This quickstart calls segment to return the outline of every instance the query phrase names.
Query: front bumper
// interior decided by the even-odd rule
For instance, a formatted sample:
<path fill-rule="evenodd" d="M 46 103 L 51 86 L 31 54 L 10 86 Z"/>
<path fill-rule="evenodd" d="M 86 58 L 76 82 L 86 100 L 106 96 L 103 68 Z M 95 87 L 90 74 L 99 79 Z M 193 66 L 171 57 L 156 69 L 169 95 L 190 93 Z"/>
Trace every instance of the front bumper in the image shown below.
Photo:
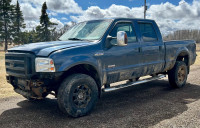
<path fill-rule="evenodd" d="M 29 78 L 18 77 L 9 75 L 6 76 L 7 82 L 11 84 L 14 88 L 15 92 L 16 92 L 24 96 L 24 97 L 28 97 L 32 98 L 41 99 L 45 97 L 43 96 L 53 91 L 57 92 L 56 91 L 58 88 L 60 84 L 62 77 L 63 73 L 61 72 L 57 73 L 40 73 L 33 77 L 29 79 Z"/>
<path fill-rule="evenodd" d="M 38 99 L 42 99 L 44 93 L 48 93 L 47 87 L 45 86 L 45 82 L 40 80 L 31 80 L 31 79 L 29 80 L 21 78 L 19 78 L 11 76 L 6 76 L 7 82 L 11 84 L 14 87 L 14 91 L 19 94 L 20 94 L 25 97 Z"/>

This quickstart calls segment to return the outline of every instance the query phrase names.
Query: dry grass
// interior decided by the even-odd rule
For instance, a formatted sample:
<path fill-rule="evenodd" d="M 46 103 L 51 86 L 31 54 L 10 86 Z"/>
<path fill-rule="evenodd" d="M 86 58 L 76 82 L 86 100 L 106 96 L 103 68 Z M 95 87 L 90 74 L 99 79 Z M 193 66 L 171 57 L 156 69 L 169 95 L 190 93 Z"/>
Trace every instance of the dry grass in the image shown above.
<path fill-rule="evenodd" d="M 13 91 L 13 87 L 9 84 L 7 83 L 6 78 L 5 66 L 5 62 L 4 57 L 5 59 L 5 54 L 4 52 L 0 52 L 0 98 L 8 97 L 13 96 L 17 96 L 18 94 Z"/>
<path fill-rule="evenodd" d="M 4 45 L 0 45 L 0 51 L 4 51 Z M 8 49 L 13 47 L 17 45 L 8 45 Z"/>
<path fill-rule="evenodd" d="M 200 65 L 200 52 L 197 52 L 197 56 L 198 55 L 196 59 L 195 65 Z"/>
<path fill-rule="evenodd" d="M 200 49 L 200 44 L 199 42 L 196 46 L 196 49 L 199 53 Z"/>

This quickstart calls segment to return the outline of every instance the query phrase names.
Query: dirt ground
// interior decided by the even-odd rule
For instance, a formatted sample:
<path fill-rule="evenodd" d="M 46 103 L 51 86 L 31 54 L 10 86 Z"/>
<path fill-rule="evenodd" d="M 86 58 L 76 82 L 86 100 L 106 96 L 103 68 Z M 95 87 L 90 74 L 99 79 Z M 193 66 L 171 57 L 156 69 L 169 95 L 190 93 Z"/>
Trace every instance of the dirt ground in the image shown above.
<path fill-rule="evenodd" d="M 112 92 L 107 93 L 103 93 L 98 103 L 93 112 L 89 115 L 84 117 L 78 118 L 71 118 L 66 115 L 62 114 L 58 108 L 56 99 L 50 97 L 43 101 L 29 102 L 20 96 L 0 99 L 0 128 L 15 128 L 34 127 L 40 128 L 44 127 L 55 128 L 94 128 L 98 127 L 101 128 L 108 127 L 112 128 L 135 127 L 142 127 L 165 128 L 175 128 L 179 127 L 184 128 L 196 128 L 200 126 L 200 79 L 199 74 L 200 70 L 200 66 L 193 66 L 190 73 L 187 84 L 184 88 L 180 89 L 174 89 L 170 88 L 167 79 L 158 80 L 152 82 L 131 87 Z"/>

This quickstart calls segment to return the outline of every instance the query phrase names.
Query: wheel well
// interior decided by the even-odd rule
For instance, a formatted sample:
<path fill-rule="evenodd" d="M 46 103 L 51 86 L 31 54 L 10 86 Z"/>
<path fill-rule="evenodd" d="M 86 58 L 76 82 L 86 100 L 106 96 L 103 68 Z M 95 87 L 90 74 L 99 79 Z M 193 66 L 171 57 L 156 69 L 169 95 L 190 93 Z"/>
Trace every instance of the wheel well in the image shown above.
<path fill-rule="evenodd" d="M 189 57 L 187 53 L 183 52 L 184 53 L 180 53 L 178 56 L 176 61 L 184 61 L 187 66 L 189 66 Z"/>
<path fill-rule="evenodd" d="M 188 75 L 190 71 L 189 57 L 187 53 L 183 52 L 184 53 L 179 54 L 179 56 L 178 56 L 176 61 L 181 61 L 185 62 L 186 65 L 188 69 Z"/>
<path fill-rule="evenodd" d="M 88 75 L 92 77 L 96 82 L 98 86 L 99 93 L 99 97 L 101 93 L 101 82 L 100 77 L 98 72 L 92 65 L 86 64 L 80 64 L 75 66 L 74 66 L 69 69 L 66 71 L 64 73 L 61 78 L 61 82 L 62 81 L 67 77 L 73 74 L 80 73 Z"/>

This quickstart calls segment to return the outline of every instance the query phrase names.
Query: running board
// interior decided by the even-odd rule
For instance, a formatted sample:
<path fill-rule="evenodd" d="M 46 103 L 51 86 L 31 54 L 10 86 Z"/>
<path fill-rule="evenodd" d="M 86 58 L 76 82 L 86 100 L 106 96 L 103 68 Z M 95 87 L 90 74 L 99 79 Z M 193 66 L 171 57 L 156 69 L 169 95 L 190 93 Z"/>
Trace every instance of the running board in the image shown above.
<path fill-rule="evenodd" d="M 133 82 L 126 84 L 119 85 L 107 88 L 102 89 L 103 92 L 107 92 L 114 91 L 119 89 L 128 87 L 140 84 L 150 82 L 151 81 L 160 79 L 166 77 L 166 75 L 158 75 L 156 76 L 142 80 L 141 80 L 134 82 Z"/>

